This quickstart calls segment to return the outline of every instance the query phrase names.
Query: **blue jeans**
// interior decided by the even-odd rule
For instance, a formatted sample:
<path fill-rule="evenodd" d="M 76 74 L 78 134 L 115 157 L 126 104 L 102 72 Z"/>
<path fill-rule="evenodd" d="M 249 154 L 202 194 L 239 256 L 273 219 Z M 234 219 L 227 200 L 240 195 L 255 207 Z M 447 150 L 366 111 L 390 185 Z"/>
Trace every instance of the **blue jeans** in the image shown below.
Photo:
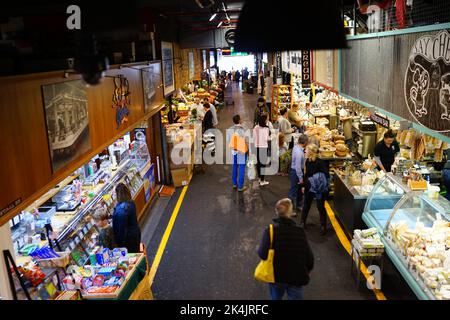
<path fill-rule="evenodd" d="M 270 293 L 272 301 L 273 300 L 282 300 L 283 296 L 284 296 L 285 292 L 287 292 L 288 300 L 303 300 L 303 287 L 289 286 L 291 285 L 276 283 L 270 283 L 269 286 Z"/>
<path fill-rule="evenodd" d="M 244 185 L 245 174 L 246 158 L 246 154 L 239 153 L 233 156 L 232 177 L 232 181 L 234 186 L 236 186 L 240 189 L 242 189 Z"/>
<path fill-rule="evenodd" d="M 294 209 L 295 209 L 301 205 L 301 199 L 302 201 L 301 193 L 298 176 L 295 170 L 291 168 L 290 171 L 290 187 L 289 191 L 288 196 L 291 200 L 293 204 Z"/>
<path fill-rule="evenodd" d="M 444 185 L 446 189 L 446 196 L 445 196 L 447 200 L 450 200 L 450 169 L 443 169 L 443 177 Z"/>

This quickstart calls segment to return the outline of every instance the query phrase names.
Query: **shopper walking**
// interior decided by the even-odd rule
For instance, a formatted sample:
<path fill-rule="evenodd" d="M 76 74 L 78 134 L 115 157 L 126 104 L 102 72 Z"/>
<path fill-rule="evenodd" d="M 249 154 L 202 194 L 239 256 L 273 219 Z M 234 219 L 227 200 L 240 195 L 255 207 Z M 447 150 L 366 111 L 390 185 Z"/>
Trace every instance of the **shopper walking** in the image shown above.
<path fill-rule="evenodd" d="M 396 154 L 401 151 L 398 143 L 395 139 L 395 135 L 391 128 L 384 135 L 384 139 L 376 144 L 374 151 L 374 158 L 377 164 L 379 169 L 385 172 L 391 172 L 391 168 L 393 163 L 394 163 Z"/>
<path fill-rule="evenodd" d="M 304 202 L 301 220 L 301 226 L 306 229 L 307 225 L 307 219 L 313 200 L 316 199 L 317 206 L 320 216 L 320 224 L 321 222 L 320 234 L 325 235 L 327 230 L 326 223 L 326 219 L 325 200 L 329 190 L 328 181 L 329 171 L 324 161 L 318 158 L 318 147 L 314 144 L 309 144 L 306 148 L 306 158 L 303 175 L 303 179 L 305 185 L 302 191 L 304 192 Z"/>
<path fill-rule="evenodd" d="M 213 121 L 213 115 L 211 111 L 211 107 L 209 103 L 204 103 L 203 108 L 205 112 L 203 119 L 202 124 L 203 133 L 210 129 L 212 129 L 214 128 Z"/>
<path fill-rule="evenodd" d="M 278 119 L 278 123 L 280 132 L 284 134 L 285 138 L 285 140 L 288 144 L 289 145 L 289 149 L 292 149 L 294 145 L 293 138 L 293 132 L 295 131 L 288 119 L 288 109 L 284 108 L 280 110 L 280 115 Z"/>
<path fill-rule="evenodd" d="M 136 207 L 131 195 L 130 191 L 126 185 L 120 182 L 116 187 L 115 192 L 116 192 L 117 204 L 114 210 L 113 217 L 113 221 L 114 239 L 117 246 L 127 248 L 128 252 L 133 253 L 137 253 L 140 251 L 141 233 L 136 214 Z"/>
<path fill-rule="evenodd" d="M 241 74 L 239 70 L 237 70 L 235 74 L 235 79 L 238 84 L 240 82 Z"/>
<path fill-rule="evenodd" d="M 298 139 L 297 143 L 293 148 L 292 155 L 292 159 L 290 173 L 290 188 L 288 196 L 291 200 L 294 206 L 294 216 L 297 216 L 296 211 L 301 211 L 303 196 L 302 190 L 304 173 L 303 172 L 305 164 L 305 158 L 304 149 L 308 141 L 308 137 L 304 134 L 301 134 Z"/>
<path fill-rule="evenodd" d="M 233 157 L 232 176 L 233 189 L 237 189 L 240 193 L 246 190 L 244 186 L 245 173 L 245 169 L 248 149 L 245 137 L 245 133 L 246 129 L 242 124 L 241 118 L 239 115 L 235 115 L 233 118 L 234 125 L 227 130 L 227 144 L 232 148 L 231 152 Z"/>
<path fill-rule="evenodd" d="M 303 287 L 309 283 L 310 277 L 310 273 L 314 266 L 314 257 L 310 247 L 304 230 L 300 227 L 292 220 L 293 212 L 292 203 L 290 199 L 286 198 L 277 202 L 275 210 L 278 217 L 273 220 L 273 234 L 272 247 L 275 253 L 273 263 L 275 283 L 269 283 L 269 289 L 272 300 L 281 300 L 286 292 L 289 300 L 299 300 L 303 299 Z M 271 246 L 270 233 L 270 227 L 264 231 L 261 243 L 258 252 L 259 257 L 263 260 L 267 260 L 269 250 Z"/>
<path fill-rule="evenodd" d="M 256 150 L 257 160 L 257 169 L 259 180 L 259 185 L 264 186 L 269 184 L 269 182 L 265 181 L 265 177 L 263 174 L 263 169 L 266 165 L 268 161 L 269 156 L 268 155 L 268 150 L 270 138 L 270 131 L 267 125 L 267 116 L 264 114 L 259 117 L 259 123 L 254 127 L 253 132 L 253 139 Z"/>
<path fill-rule="evenodd" d="M 269 109 L 267 108 L 265 99 L 263 97 L 259 97 L 257 103 L 257 105 L 254 112 L 254 125 L 256 125 L 259 123 L 259 119 L 261 115 L 265 114 L 269 114 Z"/>

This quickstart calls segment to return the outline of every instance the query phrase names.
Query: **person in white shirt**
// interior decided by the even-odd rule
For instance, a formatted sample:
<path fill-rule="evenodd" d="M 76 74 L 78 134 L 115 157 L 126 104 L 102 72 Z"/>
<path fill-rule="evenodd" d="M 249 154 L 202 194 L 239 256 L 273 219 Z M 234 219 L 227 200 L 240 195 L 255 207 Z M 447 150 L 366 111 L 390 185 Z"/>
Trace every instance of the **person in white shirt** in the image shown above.
<path fill-rule="evenodd" d="M 202 121 L 205 114 L 205 111 L 203 105 L 200 101 L 200 99 L 196 98 L 194 100 L 194 104 L 193 109 L 196 109 L 197 111 L 197 119 L 201 121 L 201 119 Z"/>
<path fill-rule="evenodd" d="M 291 124 L 288 119 L 288 109 L 284 108 L 280 110 L 280 116 L 278 119 L 278 121 L 280 133 L 283 133 L 285 137 L 285 142 L 289 145 L 289 149 L 292 149 L 294 144 L 292 140 L 293 136 L 293 133 L 296 129 L 292 128 Z"/>
<path fill-rule="evenodd" d="M 255 126 L 253 130 L 253 138 L 254 144 L 256 148 L 257 158 L 257 169 L 259 180 L 259 185 L 264 186 L 269 184 L 269 182 L 265 181 L 265 177 L 262 173 L 263 168 L 265 167 L 268 161 L 269 155 L 268 151 L 269 147 L 270 135 L 270 130 L 267 124 L 267 116 L 268 115 L 264 114 L 260 116 L 258 125 Z"/>
<path fill-rule="evenodd" d="M 292 154 L 292 158 L 290 174 L 290 182 L 291 184 L 288 196 L 291 200 L 296 210 L 300 211 L 301 204 L 303 197 L 301 190 L 301 186 L 303 182 L 305 159 L 304 149 L 308 142 L 308 138 L 306 134 L 301 134 L 298 139 L 297 143 L 293 148 Z"/>
<path fill-rule="evenodd" d="M 210 103 L 208 98 L 205 98 L 204 101 L 204 103 L 208 103 L 210 105 L 210 109 L 213 117 L 213 123 L 214 127 L 217 127 L 218 123 L 217 113 L 216 109 L 214 105 Z"/>

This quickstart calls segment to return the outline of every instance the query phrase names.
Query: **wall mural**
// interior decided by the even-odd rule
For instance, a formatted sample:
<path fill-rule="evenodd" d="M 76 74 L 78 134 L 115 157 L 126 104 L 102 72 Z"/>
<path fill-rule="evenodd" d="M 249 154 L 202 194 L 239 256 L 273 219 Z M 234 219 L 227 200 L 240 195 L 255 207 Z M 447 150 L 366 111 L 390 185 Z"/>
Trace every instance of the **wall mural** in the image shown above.
<path fill-rule="evenodd" d="M 121 76 L 114 77 L 114 91 L 112 99 L 113 103 L 111 107 L 116 108 L 116 117 L 117 129 L 119 129 L 122 124 L 128 122 L 129 108 L 131 104 L 131 93 L 129 90 L 129 83 L 126 77 L 119 75 Z"/>
<path fill-rule="evenodd" d="M 409 64 L 406 70 L 404 85 L 406 103 L 413 117 L 421 124 L 436 131 L 443 132 L 450 132 L 450 34 L 445 30 L 433 35 L 427 35 L 419 38 L 412 47 L 409 59 Z"/>
<path fill-rule="evenodd" d="M 85 153 L 91 149 L 91 145 L 89 131 L 89 124 L 86 87 L 81 80 L 76 80 L 42 86 L 48 137 L 53 173 Z"/>

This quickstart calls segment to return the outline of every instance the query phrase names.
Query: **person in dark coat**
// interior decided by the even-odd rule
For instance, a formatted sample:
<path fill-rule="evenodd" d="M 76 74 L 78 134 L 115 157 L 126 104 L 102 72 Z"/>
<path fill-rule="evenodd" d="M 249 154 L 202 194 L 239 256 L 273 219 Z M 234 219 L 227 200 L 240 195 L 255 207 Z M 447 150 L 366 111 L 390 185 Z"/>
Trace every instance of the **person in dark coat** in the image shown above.
<path fill-rule="evenodd" d="M 293 207 L 292 202 L 288 197 L 277 202 L 276 207 L 276 211 L 278 218 L 274 219 L 273 236 L 274 262 L 273 262 L 275 283 L 269 283 L 270 292 L 272 300 L 281 300 L 286 292 L 289 300 L 299 300 L 303 299 L 303 287 L 309 283 L 310 277 L 310 273 L 314 266 L 314 257 L 308 242 L 305 231 L 292 220 L 293 214 Z M 259 257 L 263 260 L 267 259 L 270 246 L 270 241 L 269 228 L 265 229 L 258 253 Z"/>
<path fill-rule="evenodd" d="M 214 128 L 213 119 L 213 115 L 210 108 L 210 104 L 208 103 L 204 103 L 203 105 L 205 113 L 202 123 L 202 128 L 204 133 L 205 132 L 209 129 L 213 129 Z"/>
<path fill-rule="evenodd" d="M 328 180 L 329 175 L 329 171 L 325 162 L 317 157 L 319 149 L 316 144 L 309 144 L 306 148 L 306 159 L 303 173 L 305 186 L 302 190 L 304 194 L 304 203 L 301 220 L 301 226 L 306 229 L 306 222 L 313 200 L 316 199 L 318 209 L 320 216 L 320 221 L 321 225 L 320 234 L 325 235 L 327 231 L 327 216 L 325 206 L 325 202 L 328 192 L 328 191 L 322 190 L 319 195 L 317 191 L 312 188 L 310 179 L 317 173 L 323 173 Z M 329 186 L 327 184 L 326 189 L 328 190 Z M 326 183 L 328 183 L 327 179 Z"/>
<path fill-rule="evenodd" d="M 235 73 L 235 78 L 236 82 L 240 82 L 241 74 L 239 70 L 238 69 Z"/>
<path fill-rule="evenodd" d="M 134 202 L 132 199 L 131 194 L 127 186 L 120 182 L 116 187 L 117 204 L 114 210 L 113 217 L 113 223 L 114 237 L 117 247 L 121 248 L 124 247 L 131 253 L 137 253 L 140 251 L 141 233 L 138 223 L 136 212 L 136 207 Z"/>

